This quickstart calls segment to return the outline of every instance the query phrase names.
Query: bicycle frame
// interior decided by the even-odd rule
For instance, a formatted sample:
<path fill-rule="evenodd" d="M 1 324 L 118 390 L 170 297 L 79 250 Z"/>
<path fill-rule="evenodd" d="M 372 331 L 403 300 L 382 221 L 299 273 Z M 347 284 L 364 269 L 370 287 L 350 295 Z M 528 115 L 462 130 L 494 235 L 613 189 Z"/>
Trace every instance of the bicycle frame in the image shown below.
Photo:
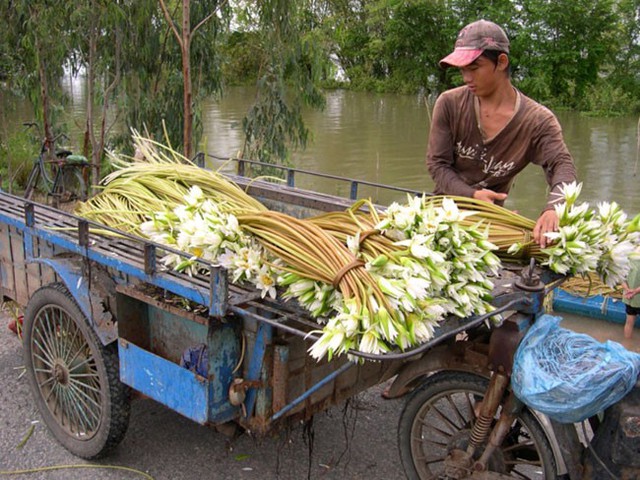
<path fill-rule="evenodd" d="M 40 152 L 29 175 L 24 194 L 24 198 L 31 199 L 36 188 L 41 178 L 47 198 L 52 197 L 52 203 L 54 207 L 58 207 L 59 203 L 67 198 L 77 198 L 86 199 L 85 169 L 89 165 L 84 157 L 80 157 L 78 163 L 69 163 L 68 158 L 72 157 L 72 152 L 68 150 L 55 150 L 54 146 L 58 140 L 66 135 L 60 133 L 50 141 L 46 139 L 42 141 Z M 68 175 L 74 175 L 80 191 L 76 192 L 68 189 Z M 52 171 L 50 175 L 48 166 Z"/>

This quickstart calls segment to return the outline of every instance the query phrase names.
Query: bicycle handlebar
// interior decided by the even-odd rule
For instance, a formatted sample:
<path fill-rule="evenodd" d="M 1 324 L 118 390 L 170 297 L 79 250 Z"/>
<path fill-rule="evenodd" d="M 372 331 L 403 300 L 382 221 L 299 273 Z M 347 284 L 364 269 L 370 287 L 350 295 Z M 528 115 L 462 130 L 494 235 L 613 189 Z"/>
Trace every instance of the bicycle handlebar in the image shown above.
<path fill-rule="evenodd" d="M 53 137 L 50 142 L 52 146 L 61 138 L 65 139 L 65 140 L 69 141 L 69 137 L 63 132 L 60 133 Z M 23 122 L 22 125 L 28 128 L 39 128 L 39 124 L 35 122 Z M 45 137 L 42 142 L 41 147 L 41 154 L 47 151 L 47 147 L 48 139 Z"/>

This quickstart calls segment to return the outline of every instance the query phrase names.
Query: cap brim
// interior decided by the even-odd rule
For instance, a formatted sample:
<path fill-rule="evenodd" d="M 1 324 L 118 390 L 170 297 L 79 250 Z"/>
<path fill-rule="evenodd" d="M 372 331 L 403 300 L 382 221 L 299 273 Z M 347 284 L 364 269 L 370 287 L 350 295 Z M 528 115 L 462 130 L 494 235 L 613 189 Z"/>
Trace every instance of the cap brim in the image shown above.
<path fill-rule="evenodd" d="M 468 65 L 475 61 L 484 51 L 481 49 L 465 49 L 457 48 L 449 55 L 440 60 L 439 64 L 442 68 L 453 67 L 463 67 Z"/>

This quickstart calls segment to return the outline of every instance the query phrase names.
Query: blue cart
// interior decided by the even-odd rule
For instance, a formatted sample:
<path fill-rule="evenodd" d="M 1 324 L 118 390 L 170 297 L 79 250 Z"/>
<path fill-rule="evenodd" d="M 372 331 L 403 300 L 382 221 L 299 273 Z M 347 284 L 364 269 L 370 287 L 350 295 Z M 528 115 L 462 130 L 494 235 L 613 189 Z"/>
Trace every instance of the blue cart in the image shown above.
<path fill-rule="evenodd" d="M 132 388 L 201 424 L 217 426 L 230 423 L 262 435 L 296 421 L 304 420 L 370 387 L 397 376 L 388 396 L 401 396 L 420 384 L 429 372 L 454 368 L 490 375 L 489 353 L 471 342 L 461 350 L 457 335 L 485 328 L 486 318 L 449 319 L 441 325 L 434 340 L 411 351 L 380 356 L 351 352 L 370 361 L 354 363 L 343 357 L 317 362 L 306 353 L 319 326 L 293 303 L 261 298 L 259 292 L 228 283 L 225 270 L 215 265 L 203 265 L 210 274 L 190 276 L 161 268 L 157 259 L 170 249 L 90 222 L 65 212 L 0 191 L 0 294 L 25 308 L 24 339 L 25 362 L 36 404 L 46 424 L 59 442 L 76 455 L 89 459 L 103 456 L 120 443 L 127 429 Z M 287 170 L 287 186 L 261 182 L 241 176 L 247 165 L 241 162 L 232 179 L 269 207 L 298 216 L 344 209 L 352 203 L 348 198 L 319 194 L 295 187 L 293 179 L 305 172 Z M 513 324 L 517 326 L 541 309 L 544 293 L 539 289 L 515 288 L 520 270 L 516 268 L 496 281 L 495 304 L 503 312 L 520 312 Z M 358 196 L 359 183 L 351 180 L 346 186 L 350 198 Z M 364 184 L 378 190 L 380 185 Z"/>

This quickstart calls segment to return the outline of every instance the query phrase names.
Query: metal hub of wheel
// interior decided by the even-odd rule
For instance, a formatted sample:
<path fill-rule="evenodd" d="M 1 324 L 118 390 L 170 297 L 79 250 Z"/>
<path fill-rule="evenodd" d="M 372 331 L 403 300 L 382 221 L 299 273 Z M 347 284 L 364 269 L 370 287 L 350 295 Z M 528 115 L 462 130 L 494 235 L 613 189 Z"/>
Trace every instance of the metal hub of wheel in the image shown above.
<path fill-rule="evenodd" d="M 90 438 L 97 432 L 102 414 L 102 404 L 100 396 L 102 385 L 91 349 L 78 326 L 70 316 L 60 307 L 49 305 L 41 310 L 35 319 L 33 331 L 33 343 L 31 355 L 39 392 L 48 408 L 60 427 L 76 438 L 85 440 Z"/>
<path fill-rule="evenodd" d="M 56 380 L 60 385 L 67 386 L 69 381 L 69 372 L 67 368 L 64 364 L 57 360 L 56 361 L 53 370 L 53 374 Z"/>

